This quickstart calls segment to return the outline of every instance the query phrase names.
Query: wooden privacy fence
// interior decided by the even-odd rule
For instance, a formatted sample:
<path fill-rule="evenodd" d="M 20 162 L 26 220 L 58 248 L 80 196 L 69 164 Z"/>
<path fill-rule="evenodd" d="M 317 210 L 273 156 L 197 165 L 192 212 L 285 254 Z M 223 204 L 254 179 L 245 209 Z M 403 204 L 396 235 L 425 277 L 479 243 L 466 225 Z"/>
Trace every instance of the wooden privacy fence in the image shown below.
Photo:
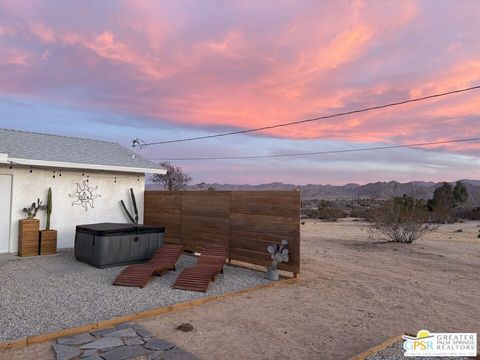
<path fill-rule="evenodd" d="M 148 225 L 165 226 L 165 239 L 167 243 L 182 244 L 187 251 L 200 251 L 205 244 L 221 244 L 228 247 L 230 259 L 268 267 L 271 261 L 266 251 L 267 246 L 285 239 L 289 241 L 290 254 L 288 263 L 279 265 L 279 268 L 297 274 L 300 270 L 300 191 L 182 191 L 178 192 L 162 191 L 145 191 L 144 207 L 144 223 Z"/>

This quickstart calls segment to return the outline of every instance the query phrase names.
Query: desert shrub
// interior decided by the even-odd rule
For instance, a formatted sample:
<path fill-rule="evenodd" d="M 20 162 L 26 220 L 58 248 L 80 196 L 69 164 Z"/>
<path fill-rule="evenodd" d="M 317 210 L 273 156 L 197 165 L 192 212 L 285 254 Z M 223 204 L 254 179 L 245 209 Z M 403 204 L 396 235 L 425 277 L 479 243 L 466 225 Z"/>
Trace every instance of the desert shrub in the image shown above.
<path fill-rule="evenodd" d="M 471 215 L 470 215 L 469 219 L 474 220 L 480 220 L 480 207 L 479 207 L 472 209 Z"/>
<path fill-rule="evenodd" d="M 449 208 L 437 207 L 431 212 L 431 216 L 430 221 L 434 223 L 440 224 L 449 223 L 455 223 L 456 221 L 456 217 L 453 208 Z"/>
<path fill-rule="evenodd" d="M 305 214 L 307 218 L 311 218 L 318 219 L 319 213 L 320 212 L 316 209 L 308 209 Z"/>
<path fill-rule="evenodd" d="M 318 217 L 319 219 L 328 220 L 337 220 L 337 219 L 346 217 L 349 214 L 345 211 L 340 209 L 330 208 L 319 208 L 318 211 Z"/>
<path fill-rule="evenodd" d="M 375 209 L 363 207 L 356 207 L 350 210 L 350 216 L 356 218 L 360 218 L 370 222 L 371 220 L 372 222 L 374 218 L 373 214 L 375 213 Z"/>
<path fill-rule="evenodd" d="M 360 207 L 355 207 L 350 210 L 350 215 L 351 217 L 360 218 L 365 218 L 366 216 L 366 211 L 367 209 Z"/>
<path fill-rule="evenodd" d="M 404 194 L 403 196 L 399 197 L 395 197 L 393 198 L 393 202 L 403 208 L 411 208 L 415 207 L 419 209 L 423 209 L 427 210 L 429 209 L 426 201 L 422 199 L 418 199 L 408 195 Z"/>
<path fill-rule="evenodd" d="M 380 235 L 394 242 L 407 243 L 412 243 L 426 234 L 436 230 L 438 226 L 430 222 L 430 213 L 424 207 L 424 205 L 416 201 L 405 203 L 394 199 L 388 202 L 383 206 L 375 210 L 373 214 L 374 219 L 373 224 L 369 229 L 372 236 Z"/>
<path fill-rule="evenodd" d="M 454 209 L 454 216 L 458 219 L 479 220 L 480 220 L 480 208 L 478 207 L 461 207 L 463 208 L 458 208 Z"/>
<path fill-rule="evenodd" d="M 318 208 L 327 208 L 331 206 L 331 202 L 327 200 L 321 199 L 323 200 L 320 200 L 318 204 Z"/>

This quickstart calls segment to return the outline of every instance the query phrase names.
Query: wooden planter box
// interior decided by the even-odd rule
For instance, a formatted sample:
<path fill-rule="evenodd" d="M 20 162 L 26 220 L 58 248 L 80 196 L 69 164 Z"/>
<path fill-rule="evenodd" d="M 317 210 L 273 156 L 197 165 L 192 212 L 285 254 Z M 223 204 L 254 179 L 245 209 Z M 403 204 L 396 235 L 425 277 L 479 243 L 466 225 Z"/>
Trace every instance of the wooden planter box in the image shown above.
<path fill-rule="evenodd" d="M 38 255 L 39 245 L 39 229 L 40 221 L 36 219 L 22 219 L 19 223 L 19 231 L 18 254 L 20 256 L 33 256 Z"/>
<path fill-rule="evenodd" d="M 40 232 L 40 239 L 39 254 L 42 255 L 56 254 L 57 246 L 57 231 L 55 230 L 43 230 L 41 231 Z"/>

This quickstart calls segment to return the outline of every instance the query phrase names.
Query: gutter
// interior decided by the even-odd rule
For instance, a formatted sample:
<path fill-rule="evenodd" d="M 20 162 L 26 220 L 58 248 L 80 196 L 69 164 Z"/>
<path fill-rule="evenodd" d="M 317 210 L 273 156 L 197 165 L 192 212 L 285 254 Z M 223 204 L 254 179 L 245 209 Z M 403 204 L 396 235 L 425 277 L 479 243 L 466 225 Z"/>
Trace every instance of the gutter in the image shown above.
<path fill-rule="evenodd" d="M 7 154 L 0 153 L 0 163 L 39 167 L 72 169 L 87 170 L 100 170 L 116 172 L 135 173 L 142 173 L 140 174 L 148 173 L 165 175 L 167 171 L 165 169 L 122 166 L 106 165 L 89 164 L 65 162 L 52 161 L 28 159 L 14 158 L 9 158 Z"/>

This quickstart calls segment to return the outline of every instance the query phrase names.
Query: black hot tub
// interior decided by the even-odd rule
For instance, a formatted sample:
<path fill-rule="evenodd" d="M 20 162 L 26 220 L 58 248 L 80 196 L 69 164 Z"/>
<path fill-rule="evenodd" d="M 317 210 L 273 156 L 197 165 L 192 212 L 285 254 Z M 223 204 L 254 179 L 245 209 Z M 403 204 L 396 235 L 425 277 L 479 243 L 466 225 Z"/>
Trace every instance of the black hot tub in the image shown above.
<path fill-rule="evenodd" d="M 99 268 L 142 262 L 152 257 L 156 250 L 160 248 L 164 242 L 164 228 L 133 224 L 103 223 L 98 224 L 80 225 L 76 226 L 74 253 L 77 260 Z"/>

